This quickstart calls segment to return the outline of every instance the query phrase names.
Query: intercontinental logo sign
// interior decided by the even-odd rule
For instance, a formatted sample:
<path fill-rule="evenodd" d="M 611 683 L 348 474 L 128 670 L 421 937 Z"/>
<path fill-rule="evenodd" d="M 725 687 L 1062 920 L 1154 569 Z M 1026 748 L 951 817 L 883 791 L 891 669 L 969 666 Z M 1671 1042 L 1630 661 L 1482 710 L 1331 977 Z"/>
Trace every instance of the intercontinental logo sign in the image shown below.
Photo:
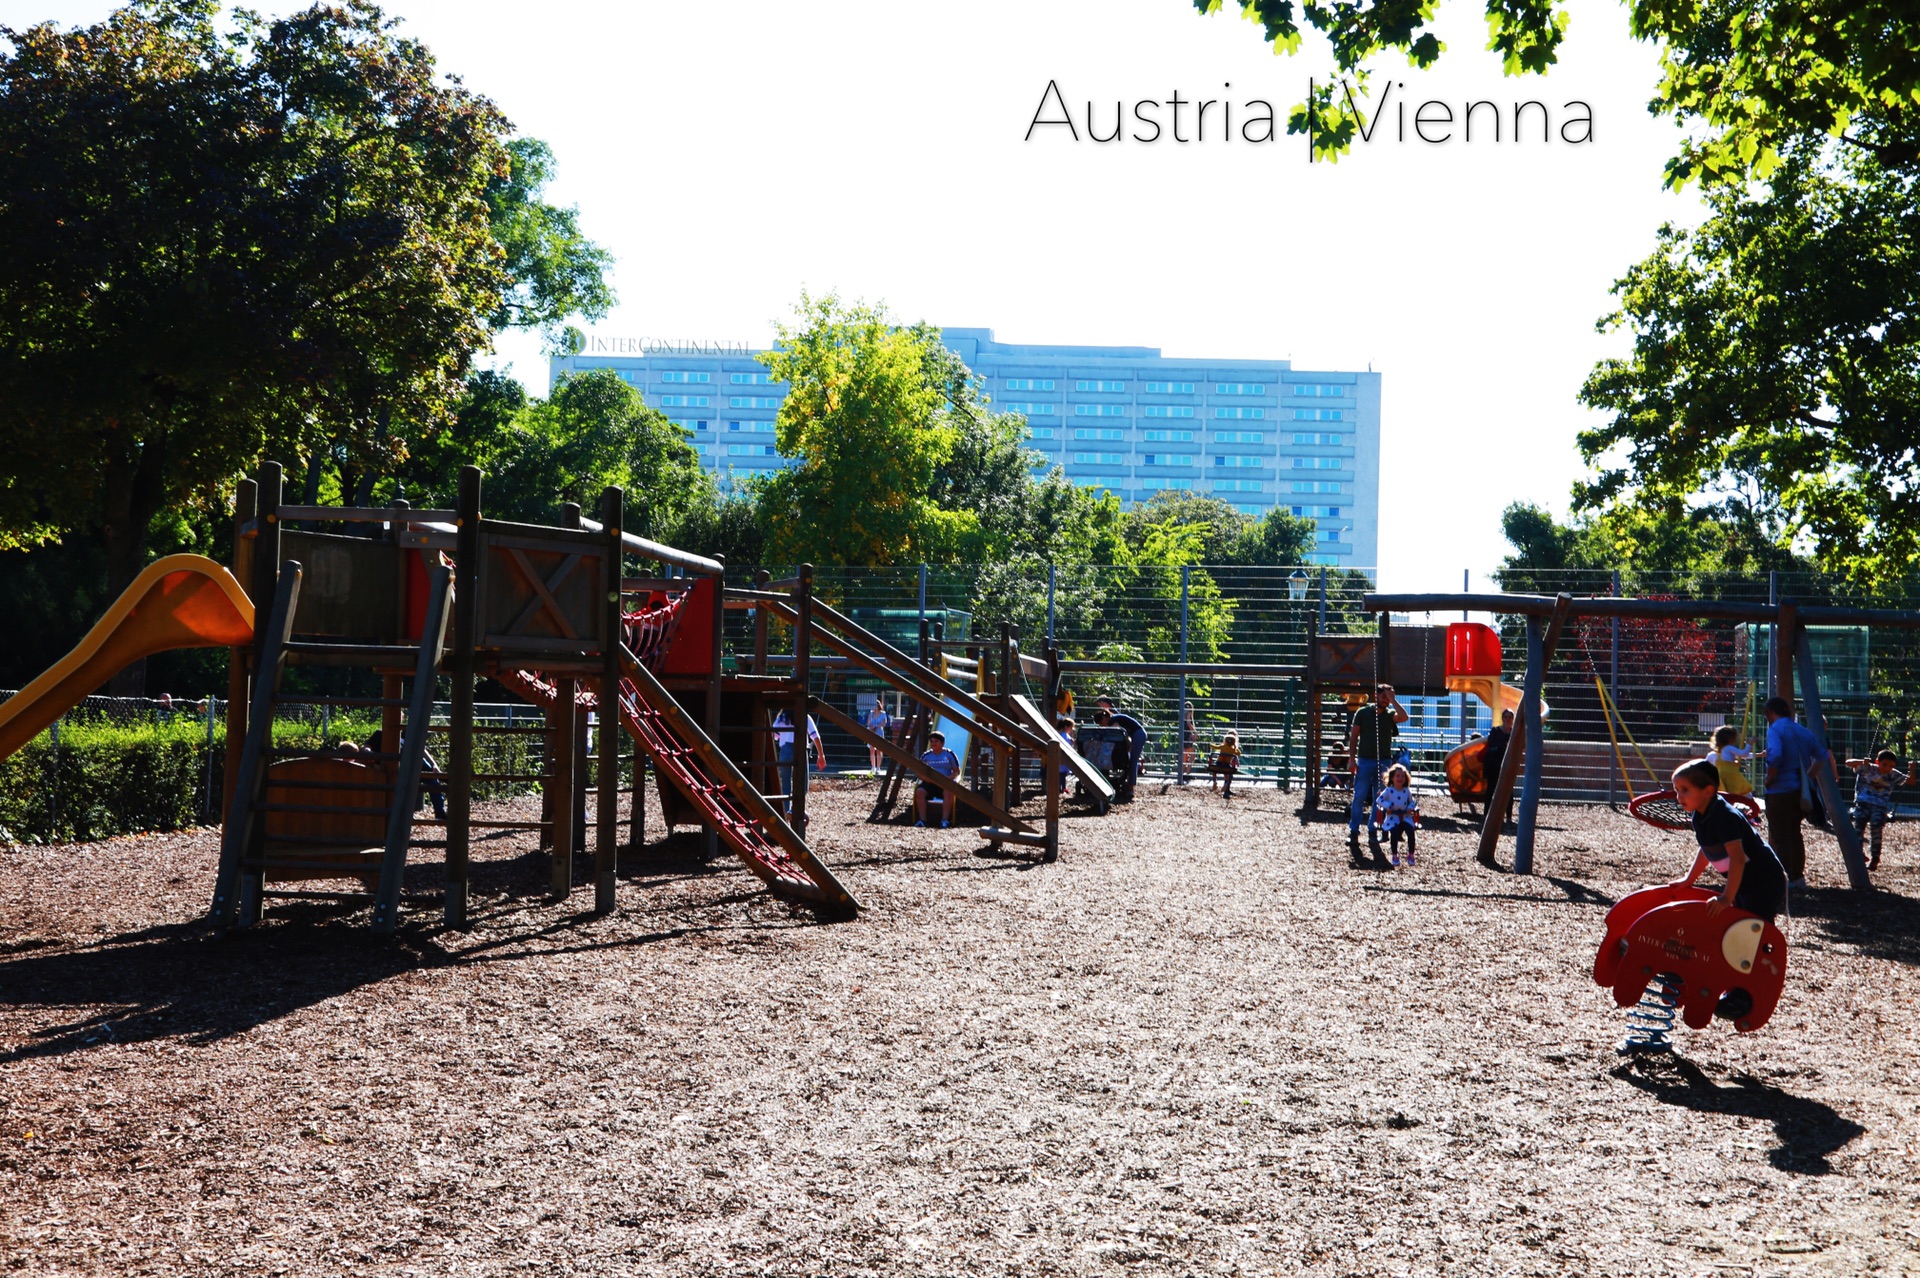
<path fill-rule="evenodd" d="M 569 334 L 568 353 L 572 355 L 751 355 L 755 351 L 747 342 L 738 340 L 640 336 L 609 336 L 582 333 L 576 330 Z"/>

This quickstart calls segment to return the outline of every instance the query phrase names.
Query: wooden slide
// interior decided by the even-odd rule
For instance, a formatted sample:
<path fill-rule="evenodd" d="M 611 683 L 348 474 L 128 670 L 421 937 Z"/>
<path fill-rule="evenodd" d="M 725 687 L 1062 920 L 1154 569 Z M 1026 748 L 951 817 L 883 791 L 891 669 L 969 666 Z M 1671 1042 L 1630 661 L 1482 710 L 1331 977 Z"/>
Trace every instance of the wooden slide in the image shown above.
<path fill-rule="evenodd" d="M 1115 797 L 1115 790 L 1105 777 L 1070 745 L 1062 741 L 1062 757 L 1067 766 L 1080 781 L 1108 801 Z M 1035 731 L 1047 736 L 1058 737 L 1058 732 L 1026 696 L 1015 693 L 1011 698 L 1015 716 Z"/>

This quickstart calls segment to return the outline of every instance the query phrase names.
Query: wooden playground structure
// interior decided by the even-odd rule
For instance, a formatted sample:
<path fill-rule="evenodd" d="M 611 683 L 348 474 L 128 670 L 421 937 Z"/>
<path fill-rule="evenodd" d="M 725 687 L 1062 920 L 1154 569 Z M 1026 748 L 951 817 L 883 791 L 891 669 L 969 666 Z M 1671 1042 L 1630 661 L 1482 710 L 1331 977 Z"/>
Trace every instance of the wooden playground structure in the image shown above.
<path fill-rule="evenodd" d="M 1005 633 L 1000 677 L 974 663 L 967 688 L 899 649 L 814 595 L 810 566 L 789 582 L 728 589 L 723 563 L 623 532 L 623 493 L 606 489 L 595 521 L 570 504 L 556 527 L 486 518 L 480 470 L 463 469 L 453 510 L 285 505 L 281 466 L 269 462 L 236 493 L 232 571 L 193 555 L 155 563 L 69 657 L 0 707 L 0 756 L 17 748 L 130 660 L 173 647 L 231 649 L 221 855 L 210 915 L 221 925 L 250 926 L 274 897 L 370 898 L 375 931 L 396 928 L 410 854 L 438 850 L 444 861 L 443 921 L 466 927 L 473 833 L 491 829 L 536 830 L 551 859 L 553 895 L 570 893 L 576 854 L 591 851 L 596 911 L 613 910 L 622 825 L 632 846 L 644 839 L 646 770 L 654 772 L 667 824 L 701 825 L 711 853 L 722 842 L 775 894 L 836 918 L 860 907 L 808 843 L 804 725 L 797 737 L 798 766 L 780 767 L 772 738 L 815 714 L 888 756 L 895 789 L 906 774 L 991 819 L 981 837 L 1057 858 L 1064 768 L 1094 787 L 1106 784 L 1060 737 L 1007 673 L 1032 662 Z M 820 648 L 876 678 L 915 706 L 920 740 L 886 741 L 808 690 Z M 379 710 L 378 749 L 277 749 L 272 725 L 292 707 Z M 378 676 L 380 696 L 329 696 L 285 690 L 283 677 L 290 666 L 346 667 Z M 476 774 L 476 736 L 521 733 L 545 744 L 537 771 Z M 920 762 L 917 747 L 936 718 L 969 735 L 973 775 L 949 779 Z M 544 806 L 539 819 L 485 819 L 474 812 L 475 782 L 540 787 Z M 490 677 L 542 711 L 540 724 L 476 724 L 474 684 Z M 752 612 L 753 651 L 727 666 L 722 639 L 728 610 Z M 1038 821 L 1016 816 L 1022 761 L 1038 762 L 1045 807 Z M 451 681 L 450 714 L 434 723 L 435 686 L 442 675 Z M 419 816 L 423 786 L 443 792 L 445 815 Z M 359 891 L 314 891 L 306 883 L 357 879 Z M 789 630 L 791 651 L 771 652 L 774 622 Z M 636 748 L 621 758 L 622 731 Z"/>

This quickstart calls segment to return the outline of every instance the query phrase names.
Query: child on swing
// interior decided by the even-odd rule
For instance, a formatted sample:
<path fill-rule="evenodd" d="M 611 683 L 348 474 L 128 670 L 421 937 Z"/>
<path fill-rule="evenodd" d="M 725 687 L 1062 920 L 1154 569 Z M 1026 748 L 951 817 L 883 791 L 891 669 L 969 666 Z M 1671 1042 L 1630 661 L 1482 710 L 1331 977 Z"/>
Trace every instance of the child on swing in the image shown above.
<path fill-rule="evenodd" d="M 1704 758 L 1714 763 L 1720 778 L 1720 791 L 1725 794 L 1738 795 L 1752 794 L 1752 786 L 1740 764 L 1753 757 L 1752 752 L 1741 747 L 1739 743 L 1740 731 L 1731 724 L 1716 728 L 1711 739 L 1712 748 Z"/>
<path fill-rule="evenodd" d="M 1878 869 L 1881 858 L 1884 828 L 1891 816 L 1894 792 L 1900 784 L 1915 784 L 1920 771 L 1920 760 L 1916 760 L 1902 777 L 1899 771 L 1897 757 L 1891 749 L 1883 749 L 1872 759 L 1847 759 L 1844 764 L 1856 772 L 1856 793 L 1852 815 L 1856 831 L 1865 839 L 1870 835 L 1869 871 Z"/>
<path fill-rule="evenodd" d="M 1218 750 L 1208 765 L 1208 770 L 1212 776 L 1209 789 L 1220 788 L 1220 777 L 1224 774 L 1225 781 L 1223 798 L 1230 799 L 1232 782 L 1237 771 L 1242 753 L 1237 732 L 1231 730 L 1226 733 Z"/>
<path fill-rule="evenodd" d="M 1400 866 L 1399 848 L 1402 832 L 1406 835 L 1407 850 L 1406 865 L 1415 867 L 1415 837 L 1419 812 L 1417 800 L 1412 791 L 1410 772 L 1406 766 L 1395 762 L 1387 771 L 1384 788 L 1379 792 L 1375 805 L 1376 822 L 1388 833 L 1392 866 Z"/>

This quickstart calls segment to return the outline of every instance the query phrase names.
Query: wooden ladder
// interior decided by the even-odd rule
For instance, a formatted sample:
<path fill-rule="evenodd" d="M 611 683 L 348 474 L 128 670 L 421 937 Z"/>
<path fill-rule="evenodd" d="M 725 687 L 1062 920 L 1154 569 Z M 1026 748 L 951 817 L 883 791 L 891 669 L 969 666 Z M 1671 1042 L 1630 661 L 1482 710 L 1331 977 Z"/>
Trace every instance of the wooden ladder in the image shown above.
<path fill-rule="evenodd" d="M 420 789 L 436 679 L 450 613 L 451 571 L 442 565 L 432 570 L 423 636 L 417 646 L 294 642 L 291 637 L 302 571 L 291 559 L 282 565 L 271 611 L 261 632 L 248 723 L 222 839 L 220 866 L 210 915 L 221 926 L 251 926 L 260 920 L 267 896 L 360 896 L 364 893 L 270 893 L 266 884 L 276 879 L 359 878 L 373 889 L 372 929 L 385 934 L 395 930 L 416 801 Z M 411 663 L 414 673 L 398 750 L 339 757 L 316 751 L 275 749 L 271 728 L 279 708 L 298 699 L 283 695 L 279 687 L 290 656 L 316 657 L 338 664 L 396 667 Z M 274 764 L 307 759 L 340 776 L 272 777 Z M 306 837 L 275 836 L 269 824 L 287 825 L 286 817 L 322 830 Z M 364 799 L 384 796 L 384 802 L 300 802 L 304 790 Z"/>

